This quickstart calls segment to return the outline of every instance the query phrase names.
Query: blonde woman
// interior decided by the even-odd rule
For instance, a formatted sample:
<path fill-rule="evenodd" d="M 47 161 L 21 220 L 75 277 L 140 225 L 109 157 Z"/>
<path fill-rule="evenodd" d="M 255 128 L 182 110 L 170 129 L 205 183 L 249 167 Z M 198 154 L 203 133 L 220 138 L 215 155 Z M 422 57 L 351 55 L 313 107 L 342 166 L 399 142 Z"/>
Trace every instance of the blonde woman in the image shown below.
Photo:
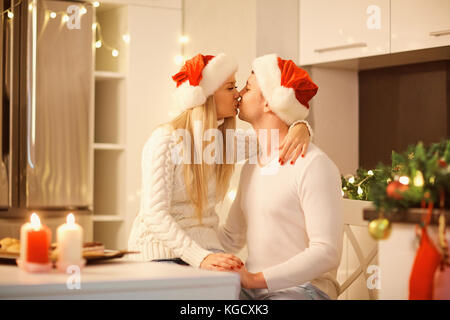
<path fill-rule="evenodd" d="M 140 251 L 139 255 L 132 255 L 135 259 L 143 261 L 168 261 L 211 270 L 227 269 L 236 270 L 241 267 L 242 261 L 234 255 L 225 253 L 217 235 L 219 219 L 214 207 L 224 199 L 235 165 L 226 161 L 212 163 L 198 160 L 197 156 L 203 154 L 208 145 L 207 143 L 196 144 L 195 138 L 189 139 L 180 136 L 180 131 L 189 137 L 202 136 L 209 130 L 219 130 L 223 139 L 222 150 L 217 150 L 226 160 L 230 152 L 225 146 L 231 145 L 226 133 L 226 129 L 235 129 L 239 103 L 239 94 L 236 88 L 235 74 L 237 70 L 237 64 L 233 58 L 224 54 L 215 56 L 199 54 L 186 62 L 179 72 L 172 78 L 177 84 L 175 96 L 178 105 L 182 110 L 181 114 L 168 123 L 158 127 L 152 134 L 144 146 L 142 156 L 142 189 L 140 210 L 134 221 L 129 239 L 129 250 Z M 310 141 L 311 128 L 305 121 L 292 125 L 286 138 L 283 142 L 279 163 L 284 163 L 286 159 L 296 160 L 300 154 L 304 155 Z M 180 141 L 189 148 L 182 149 L 183 161 L 178 161 Z"/>

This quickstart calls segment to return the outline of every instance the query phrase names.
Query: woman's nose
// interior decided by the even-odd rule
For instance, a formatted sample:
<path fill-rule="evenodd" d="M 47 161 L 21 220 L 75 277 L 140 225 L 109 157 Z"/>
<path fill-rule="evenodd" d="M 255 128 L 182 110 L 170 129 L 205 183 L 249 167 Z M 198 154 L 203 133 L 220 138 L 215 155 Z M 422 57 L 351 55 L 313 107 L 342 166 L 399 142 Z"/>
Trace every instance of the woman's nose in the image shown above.
<path fill-rule="evenodd" d="M 245 87 L 240 91 L 239 92 L 239 96 L 241 96 L 242 97 L 245 91 Z"/>

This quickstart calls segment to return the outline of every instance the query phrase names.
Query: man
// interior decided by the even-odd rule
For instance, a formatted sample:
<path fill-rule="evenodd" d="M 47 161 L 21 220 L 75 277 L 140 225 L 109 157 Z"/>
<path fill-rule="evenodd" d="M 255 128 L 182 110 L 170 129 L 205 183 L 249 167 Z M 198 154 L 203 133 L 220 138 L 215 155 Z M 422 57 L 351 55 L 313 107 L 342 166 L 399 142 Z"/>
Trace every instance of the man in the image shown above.
<path fill-rule="evenodd" d="M 246 244 L 248 248 L 248 258 L 245 265 L 239 269 L 242 287 L 241 298 L 246 299 L 336 299 L 339 291 L 339 285 L 336 280 L 337 268 L 340 262 L 342 247 L 343 225 L 340 209 L 341 199 L 341 185 L 340 174 L 336 166 L 323 151 L 311 143 L 306 156 L 300 159 L 294 164 L 282 166 L 277 162 L 278 156 L 271 146 L 276 143 L 270 133 L 262 134 L 263 130 L 279 130 L 278 142 L 283 140 L 288 131 L 288 126 L 294 122 L 306 118 L 309 111 L 308 101 L 316 94 L 318 88 L 303 69 L 299 68 L 290 60 L 284 60 L 273 54 L 257 58 L 253 63 L 253 71 L 241 93 L 242 98 L 239 110 L 239 118 L 252 124 L 256 132 L 263 152 L 268 160 L 263 162 L 263 157 L 259 158 L 257 164 L 245 163 L 242 170 L 236 198 L 224 225 L 220 227 L 219 238 L 226 251 L 237 252 Z M 263 136 L 268 142 L 262 143 Z M 274 167 L 278 170 L 267 170 Z"/>

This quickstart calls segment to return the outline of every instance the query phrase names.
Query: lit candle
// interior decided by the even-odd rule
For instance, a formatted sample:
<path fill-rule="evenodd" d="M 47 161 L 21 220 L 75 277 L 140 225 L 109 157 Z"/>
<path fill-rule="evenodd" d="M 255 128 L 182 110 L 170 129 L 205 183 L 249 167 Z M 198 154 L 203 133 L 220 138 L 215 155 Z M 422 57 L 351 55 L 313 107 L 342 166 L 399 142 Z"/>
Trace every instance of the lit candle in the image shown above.
<path fill-rule="evenodd" d="M 25 223 L 21 228 L 20 240 L 21 242 L 21 248 L 20 259 L 17 261 L 20 268 L 29 272 L 47 272 L 51 270 L 52 265 L 49 259 L 49 249 L 51 241 L 51 230 L 46 226 L 41 224 L 38 214 L 34 213 L 31 216 L 30 223 Z"/>
<path fill-rule="evenodd" d="M 75 223 L 75 217 L 71 212 L 67 217 L 66 223 L 58 227 L 57 232 L 57 239 L 58 257 L 57 266 L 60 271 L 66 272 L 67 268 L 72 265 L 76 265 L 83 268 L 85 262 L 82 257 L 83 230 L 81 226 Z"/>

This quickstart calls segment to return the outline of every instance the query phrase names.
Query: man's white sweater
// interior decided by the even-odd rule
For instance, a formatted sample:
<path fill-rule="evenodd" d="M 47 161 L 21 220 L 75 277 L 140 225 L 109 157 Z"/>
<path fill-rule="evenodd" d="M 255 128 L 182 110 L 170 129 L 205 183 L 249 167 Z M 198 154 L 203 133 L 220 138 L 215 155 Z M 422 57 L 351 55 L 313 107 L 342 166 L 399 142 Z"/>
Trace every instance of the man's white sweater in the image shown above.
<path fill-rule="evenodd" d="M 294 165 L 279 166 L 276 154 L 267 166 L 246 163 L 243 167 L 236 198 L 231 208 L 225 224 L 219 228 L 219 238 L 226 251 L 237 252 L 247 243 L 248 257 L 245 267 L 251 272 L 263 272 L 269 292 L 295 286 L 309 282 L 328 294 L 331 299 L 337 299 L 339 285 L 336 280 L 337 268 L 340 262 L 342 248 L 343 226 L 341 211 L 341 183 L 340 174 L 335 164 L 318 147 L 311 143 L 305 158 L 299 158 Z"/>

